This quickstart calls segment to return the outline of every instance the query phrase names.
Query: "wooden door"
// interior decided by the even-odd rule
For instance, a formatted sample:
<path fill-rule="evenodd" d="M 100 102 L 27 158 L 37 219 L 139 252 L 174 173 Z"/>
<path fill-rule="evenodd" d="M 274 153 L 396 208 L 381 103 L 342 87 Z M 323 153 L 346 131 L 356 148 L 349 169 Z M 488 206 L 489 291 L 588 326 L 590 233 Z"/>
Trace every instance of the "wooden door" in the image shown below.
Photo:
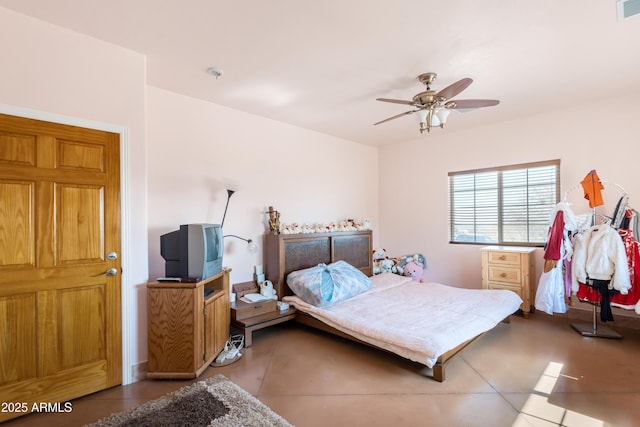
<path fill-rule="evenodd" d="M 60 403 L 121 383 L 121 315 L 119 153 L 119 135 L 111 133 L 4 115 L 0 115 L 0 402 L 11 402 L 0 414 L 0 422 L 32 411 L 34 403 Z M 104 275 L 110 268 L 113 275 Z"/>

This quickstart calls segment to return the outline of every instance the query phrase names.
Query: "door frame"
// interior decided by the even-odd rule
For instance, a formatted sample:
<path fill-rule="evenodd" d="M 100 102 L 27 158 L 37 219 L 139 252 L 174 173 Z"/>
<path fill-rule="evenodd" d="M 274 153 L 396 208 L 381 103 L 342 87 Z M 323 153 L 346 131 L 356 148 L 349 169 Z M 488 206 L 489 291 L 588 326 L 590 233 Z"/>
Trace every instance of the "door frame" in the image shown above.
<path fill-rule="evenodd" d="M 132 339 L 138 336 L 137 331 L 129 325 L 137 325 L 132 315 L 133 296 L 131 269 L 127 267 L 132 265 L 131 254 L 130 223 L 131 213 L 129 163 L 129 128 L 108 123 L 94 121 L 67 116 L 31 109 L 4 104 L 0 104 L 0 113 L 10 115 L 27 118 L 115 133 L 120 134 L 120 184 L 121 206 L 121 263 L 123 267 L 121 277 L 121 328 L 122 364 L 121 368 L 122 380 L 122 385 L 130 384 L 138 379 L 133 378 L 131 357 Z"/>

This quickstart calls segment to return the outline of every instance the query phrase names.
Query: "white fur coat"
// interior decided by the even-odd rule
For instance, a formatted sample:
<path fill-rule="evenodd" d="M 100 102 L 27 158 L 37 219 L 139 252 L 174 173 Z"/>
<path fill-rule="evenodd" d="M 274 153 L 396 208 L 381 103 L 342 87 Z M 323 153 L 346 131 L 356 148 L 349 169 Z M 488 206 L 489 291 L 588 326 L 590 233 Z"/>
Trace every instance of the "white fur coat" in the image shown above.
<path fill-rule="evenodd" d="M 607 224 L 600 224 L 592 227 L 583 233 L 576 236 L 572 264 L 572 291 L 577 292 L 579 288 L 578 283 L 585 283 L 587 278 L 603 280 L 610 280 L 609 289 L 615 289 L 626 295 L 631 287 L 628 262 L 623 242 L 617 231 Z"/>

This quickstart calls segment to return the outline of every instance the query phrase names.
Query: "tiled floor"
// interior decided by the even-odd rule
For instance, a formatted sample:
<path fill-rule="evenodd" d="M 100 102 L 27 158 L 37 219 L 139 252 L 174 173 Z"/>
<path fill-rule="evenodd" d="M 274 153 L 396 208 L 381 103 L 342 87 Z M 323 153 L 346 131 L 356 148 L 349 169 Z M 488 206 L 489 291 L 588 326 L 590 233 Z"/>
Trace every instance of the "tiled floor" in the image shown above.
<path fill-rule="evenodd" d="M 527 319 L 513 315 L 510 324 L 500 324 L 448 366 L 446 382 L 440 384 L 425 376 L 430 372 L 420 365 L 380 351 L 295 324 L 283 324 L 255 332 L 253 346 L 244 350 L 244 357 L 234 364 L 220 368 L 208 368 L 200 378 L 221 373 L 248 391 L 296 426 L 550 426 L 637 426 L 640 422 L 640 330 L 615 327 L 616 323 L 607 323 L 623 335 L 623 339 L 585 338 L 572 329 L 568 318 L 536 313 Z M 163 395 L 192 381 L 153 380 L 111 389 L 72 402 L 74 410 L 66 414 L 35 414 L 6 422 L 3 427 L 31 426 L 79 426 Z"/>

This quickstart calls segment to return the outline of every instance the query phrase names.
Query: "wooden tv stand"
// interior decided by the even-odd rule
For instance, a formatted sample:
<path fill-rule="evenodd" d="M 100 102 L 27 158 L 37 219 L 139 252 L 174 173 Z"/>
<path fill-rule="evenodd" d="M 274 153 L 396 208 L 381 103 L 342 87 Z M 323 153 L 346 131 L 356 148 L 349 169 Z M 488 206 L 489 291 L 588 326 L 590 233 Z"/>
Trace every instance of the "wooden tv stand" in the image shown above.
<path fill-rule="evenodd" d="M 218 274 L 196 283 L 170 282 L 159 282 L 155 281 L 147 283 L 148 353 L 148 378 L 162 378 L 183 379 L 196 378 L 206 369 L 224 347 L 230 332 L 229 279 L 230 268 Z"/>

